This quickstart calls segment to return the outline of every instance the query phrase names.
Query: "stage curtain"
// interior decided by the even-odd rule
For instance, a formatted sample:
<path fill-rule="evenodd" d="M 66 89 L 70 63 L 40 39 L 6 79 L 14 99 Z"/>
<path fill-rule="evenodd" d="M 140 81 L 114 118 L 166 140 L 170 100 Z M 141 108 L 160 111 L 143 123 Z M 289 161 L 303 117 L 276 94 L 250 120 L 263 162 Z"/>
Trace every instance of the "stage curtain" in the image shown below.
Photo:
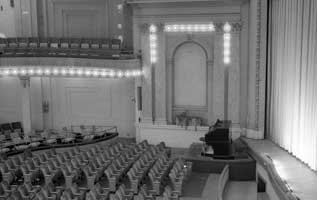
<path fill-rule="evenodd" d="M 268 47 L 268 77 L 267 81 L 268 85 L 267 100 L 267 117 L 266 123 L 267 136 L 273 141 L 316 170 L 317 150 L 317 74 L 317 0 L 270 0 L 269 4 Z"/>

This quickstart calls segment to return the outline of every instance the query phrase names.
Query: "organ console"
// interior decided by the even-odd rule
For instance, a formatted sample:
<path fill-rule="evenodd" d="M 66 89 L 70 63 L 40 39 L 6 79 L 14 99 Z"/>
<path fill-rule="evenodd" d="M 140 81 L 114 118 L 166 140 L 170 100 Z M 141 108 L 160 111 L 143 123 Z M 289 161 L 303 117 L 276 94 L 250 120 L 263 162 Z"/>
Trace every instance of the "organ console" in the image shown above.
<path fill-rule="evenodd" d="M 207 156 L 211 156 L 215 158 L 228 158 L 232 157 L 233 153 L 231 134 L 230 127 L 231 129 L 231 121 L 229 120 L 223 120 L 223 121 L 218 119 L 215 124 L 210 127 L 208 133 L 205 134 L 205 136 L 204 140 L 206 144 L 205 148 L 202 154 Z"/>

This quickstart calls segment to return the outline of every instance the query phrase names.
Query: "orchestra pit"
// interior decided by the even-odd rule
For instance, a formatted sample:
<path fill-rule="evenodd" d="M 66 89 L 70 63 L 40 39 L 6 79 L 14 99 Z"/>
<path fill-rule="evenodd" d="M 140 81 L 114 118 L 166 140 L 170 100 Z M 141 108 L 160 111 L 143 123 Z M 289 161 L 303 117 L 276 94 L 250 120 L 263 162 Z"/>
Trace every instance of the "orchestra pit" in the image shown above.
<path fill-rule="evenodd" d="M 317 0 L 0 0 L 0 200 L 315 200 L 317 179 L 317 86 Z"/>

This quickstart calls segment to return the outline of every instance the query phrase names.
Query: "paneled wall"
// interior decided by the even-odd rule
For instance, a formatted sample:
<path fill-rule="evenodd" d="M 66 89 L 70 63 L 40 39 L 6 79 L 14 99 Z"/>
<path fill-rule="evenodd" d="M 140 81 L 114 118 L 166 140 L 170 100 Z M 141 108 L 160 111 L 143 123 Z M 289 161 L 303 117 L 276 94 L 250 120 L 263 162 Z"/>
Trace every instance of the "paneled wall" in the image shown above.
<path fill-rule="evenodd" d="M 130 79 L 106 79 L 102 80 L 73 78 L 53 78 L 51 84 L 52 102 L 51 104 L 52 126 L 59 129 L 65 126 L 68 127 L 72 125 L 116 125 L 119 129 L 120 136 L 126 136 L 130 137 L 135 135 L 134 126 L 134 81 Z"/>
<path fill-rule="evenodd" d="M 21 121 L 22 119 L 21 101 L 22 102 L 21 96 L 19 91 L 20 89 L 20 81 L 16 78 L 0 78 L 0 123 L 6 123 L 8 122 Z"/>
<path fill-rule="evenodd" d="M 112 79 L 66 78 L 46 78 L 32 77 L 30 83 L 31 105 L 31 117 L 32 129 L 40 130 L 45 129 L 60 129 L 74 125 L 117 125 L 120 136 L 125 137 L 135 137 L 134 121 L 135 117 L 134 88 L 134 79 Z M 20 91 L 22 87 L 19 78 L 2 78 L 0 80 L 0 123 L 4 123 L 18 121 L 22 121 L 22 99 Z M 42 107 L 43 100 L 49 103 L 49 111 L 44 113 Z"/>

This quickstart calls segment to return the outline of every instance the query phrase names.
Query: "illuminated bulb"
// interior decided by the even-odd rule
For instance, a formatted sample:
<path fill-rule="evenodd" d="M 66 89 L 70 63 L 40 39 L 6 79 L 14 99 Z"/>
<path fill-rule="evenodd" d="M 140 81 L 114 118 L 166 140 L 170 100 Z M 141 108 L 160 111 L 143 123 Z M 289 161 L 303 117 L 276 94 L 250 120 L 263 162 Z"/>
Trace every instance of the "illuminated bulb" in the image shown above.
<path fill-rule="evenodd" d="M 230 57 L 226 56 L 224 58 L 224 62 L 225 64 L 229 64 L 230 62 Z"/>
<path fill-rule="evenodd" d="M 74 75 L 75 71 L 73 69 L 69 69 L 68 73 L 72 76 Z"/>
<path fill-rule="evenodd" d="M 21 69 L 19 73 L 23 76 L 26 75 L 26 70 L 22 69 Z"/>
<path fill-rule="evenodd" d="M 152 56 L 156 56 L 157 52 L 156 49 L 151 49 L 150 53 L 151 55 Z"/>
<path fill-rule="evenodd" d="M 118 4 L 117 7 L 117 8 L 120 12 L 123 8 L 123 5 L 122 4 Z"/>
<path fill-rule="evenodd" d="M 231 34 L 229 33 L 225 33 L 224 36 L 224 40 L 228 40 L 227 41 L 231 39 Z"/>
<path fill-rule="evenodd" d="M 28 72 L 29 75 L 33 75 L 34 74 L 34 70 L 33 69 L 29 69 Z"/>
<path fill-rule="evenodd" d="M 157 43 L 155 42 L 151 42 L 150 44 L 150 48 L 157 48 Z"/>
<path fill-rule="evenodd" d="M 66 69 L 62 69 L 61 72 L 61 73 L 64 77 L 67 73 Z"/>
<path fill-rule="evenodd" d="M 17 69 L 13 69 L 12 72 L 12 74 L 16 76 L 18 73 Z"/>
<path fill-rule="evenodd" d="M 204 25 L 200 25 L 200 30 L 204 32 L 206 31 L 206 26 Z"/>
<path fill-rule="evenodd" d="M 78 69 L 76 73 L 77 73 L 77 75 L 81 76 L 83 73 L 84 72 L 80 69 Z"/>
<path fill-rule="evenodd" d="M 130 77 L 131 74 L 130 71 L 126 71 L 125 75 L 126 77 Z"/>
<path fill-rule="evenodd" d="M 157 32 L 157 27 L 156 26 L 152 24 L 149 29 L 150 29 L 150 32 L 153 33 Z"/>
<path fill-rule="evenodd" d="M 208 27 L 209 32 L 210 31 L 214 31 L 215 29 L 213 24 L 210 24 Z"/>
<path fill-rule="evenodd" d="M 99 73 L 96 69 L 93 73 L 93 76 L 96 76 L 94 77 L 99 76 Z"/>
<path fill-rule="evenodd" d="M 50 75 L 51 72 L 50 69 L 45 69 L 44 72 L 44 74 L 49 75 Z"/>
<path fill-rule="evenodd" d="M 187 25 L 187 31 L 192 31 L 193 27 L 192 29 L 192 25 Z"/>
<path fill-rule="evenodd" d="M 225 41 L 224 43 L 224 47 L 225 49 L 229 49 L 230 47 L 230 41 Z"/>
<path fill-rule="evenodd" d="M 178 25 L 173 25 L 173 31 L 177 31 L 178 29 Z"/>
<path fill-rule="evenodd" d="M 169 32 L 170 32 L 172 28 L 171 27 L 170 25 L 167 25 L 165 28 L 166 31 Z"/>
<path fill-rule="evenodd" d="M 120 70 L 118 73 L 117 71 L 117 75 L 120 79 L 123 75 L 123 74 Z"/>
<path fill-rule="evenodd" d="M 151 59 L 151 63 L 156 63 L 157 62 L 157 58 L 156 57 L 152 57 Z"/>
<path fill-rule="evenodd" d="M 230 54 L 230 50 L 229 49 L 225 49 L 224 52 L 224 56 L 227 56 L 227 58 Z"/>
<path fill-rule="evenodd" d="M 115 75 L 114 71 L 110 71 L 109 74 L 110 77 L 114 77 Z"/>
<path fill-rule="evenodd" d="M 86 70 L 85 73 L 86 76 L 90 76 L 91 75 L 91 71 L 90 70 Z"/>
<path fill-rule="evenodd" d="M 225 24 L 223 27 L 224 32 L 230 32 L 231 30 L 231 26 L 228 22 L 226 23 Z"/>
<path fill-rule="evenodd" d="M 7 75 L 6 76 L 10 75 L 10 71 L 8 70 L 4 70 L 3 73 L 3 75 Z"/>
<path fill-rule="evenodd" d="M 53 72 L 54 75 L 58 75 L 59 74 L 59 70 L 58 69 L 54 69 Z"/>
<path fill-rule="evenodd" d="M 137 76 L 137 70 L 135 70 L 132 72 L 132 76 Z"/>
<path fill-rule="evenodd" d="M 105 71 L 102 71 L 101 74 L 102 77 L 105 77 L 109 74 Z"/>
<path fill-rule="evenodd" d="M 157 40 L 157 36 L 153 34 L 150 35 L 150 40 L 151 42 L 155 42 Z"/>
<path fill-rule="evenodd" d="M 42 75 L 43 71 L 40 69 L 39 69 L 35 72 L 39 75 Z"/>
<path fill-rule="evenodd" d="M 122 24 L 117 24 L 117 28 L 120 29 L 122 29 Z"/>

